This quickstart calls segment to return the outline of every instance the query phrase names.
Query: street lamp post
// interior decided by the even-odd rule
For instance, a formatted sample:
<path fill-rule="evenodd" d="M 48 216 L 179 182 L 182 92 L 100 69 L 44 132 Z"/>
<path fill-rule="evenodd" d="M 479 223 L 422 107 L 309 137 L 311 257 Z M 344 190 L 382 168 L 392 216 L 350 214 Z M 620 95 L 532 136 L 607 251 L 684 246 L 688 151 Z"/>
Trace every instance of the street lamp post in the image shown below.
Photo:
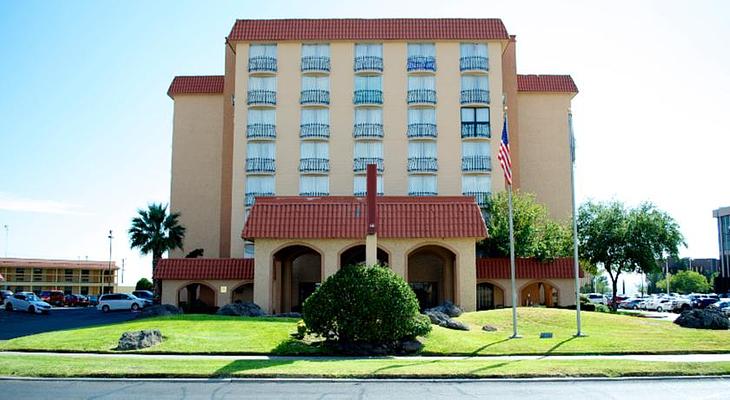
<path fill-rule="evenodd" d="M 110 293 L 113 286 L 112 275 L 112 269 L 111 265 L 112 261 L 112 241 L 113 239 L 112 230 L 109 230 L 109 236 L 108 234 L 109 244 L 109 254 L 108 273 L 110 282 Z"/>
<path fill-rule="evenodd" d="M 5 252 L 4 254 L 6 259 L 8 257 L 9 237 L 9 226 L 6 224 L 2 226 L 5 230 Z"/>

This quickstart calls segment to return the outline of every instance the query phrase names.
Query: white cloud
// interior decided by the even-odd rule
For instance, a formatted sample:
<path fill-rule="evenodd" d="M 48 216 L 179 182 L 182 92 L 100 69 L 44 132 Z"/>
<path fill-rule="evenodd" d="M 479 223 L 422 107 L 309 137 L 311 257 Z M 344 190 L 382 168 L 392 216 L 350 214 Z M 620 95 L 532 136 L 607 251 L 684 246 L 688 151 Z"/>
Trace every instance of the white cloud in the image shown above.
<path fill-rule="evenodd" d="M 19 212 L 44 213 L 51 214 L 64 214 L 87 215 L 90 213 L 82 211 L 80 206 L 46 199 L 32 199 L 19 197 L 4 193 L 0 193 L 0 210 Z"/>

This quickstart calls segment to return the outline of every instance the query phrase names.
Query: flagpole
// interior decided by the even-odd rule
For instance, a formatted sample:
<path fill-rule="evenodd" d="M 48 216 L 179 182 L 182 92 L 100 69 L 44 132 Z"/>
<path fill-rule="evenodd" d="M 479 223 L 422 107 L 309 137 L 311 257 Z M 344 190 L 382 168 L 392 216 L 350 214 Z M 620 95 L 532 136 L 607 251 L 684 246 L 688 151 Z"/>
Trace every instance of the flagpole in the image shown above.
<path fill-rule="evenodd" d="M 572 204 L 573 224 L 574 269 L 576 312 L 576 337 L 586 336 L 582 333 L 581 327 L 580 287 L 579 278 L 579 255 L 577 229 L 577 216 L 576 207 L 575 184 L 574 174 L 575 166 L 575 141 L 572 122 L 572 112 L 568 109 L 568 118 L 570 147 L 571 167 L 570 171 Z"/>
<path fill-rule="evenodd" d="M 513 333 L 512 338 L 519 338 L 517 323 L 517 303 L 516 280 L 515 255 L 513 227 L 513 214 L 512 191 L 512 184 L 507 184 L 508 194 L 509 222 L 510 246 L 511 289 L 512 295 L 512 311 Z"/>

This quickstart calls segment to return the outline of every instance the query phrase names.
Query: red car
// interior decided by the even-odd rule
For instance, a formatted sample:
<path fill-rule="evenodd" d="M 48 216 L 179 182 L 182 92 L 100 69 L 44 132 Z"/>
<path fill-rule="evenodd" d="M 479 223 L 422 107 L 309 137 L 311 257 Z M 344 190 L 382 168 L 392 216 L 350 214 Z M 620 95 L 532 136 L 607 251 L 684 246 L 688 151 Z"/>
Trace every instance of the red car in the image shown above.
<path fill-rule="evenodd" d="M 87 307 L 89 304 L 89 299 L 82 295 L 77 295 L 71 294 L 65 296 L 65 303 L 67 306 L 74 307 Z"/>
<path fill-rule="evenodd" d="M 41 300 L 49 304 L 61 307 L 63 307 L 65 303 L 65 296 L 63 291 L 57 290 L 52 290 L 50 291 L 42 291 L 40 295 Z"/>

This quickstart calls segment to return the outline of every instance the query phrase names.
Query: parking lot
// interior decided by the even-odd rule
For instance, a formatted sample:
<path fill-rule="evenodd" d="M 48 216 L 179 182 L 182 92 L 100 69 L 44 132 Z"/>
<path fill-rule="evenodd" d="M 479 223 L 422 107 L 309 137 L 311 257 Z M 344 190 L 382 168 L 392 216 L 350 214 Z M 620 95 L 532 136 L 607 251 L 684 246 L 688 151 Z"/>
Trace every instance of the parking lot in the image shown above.
<path fill-rule="evenodd" d="M 0 308 L 0 340 L 6 340 L 18 337 L 44 332 L 55 331 L 125 321 L 136 318 L 138 312 L 126 311 L 117 311 L 104 313 L 93 307 L 81 308 L 72 308 L 54 307 L 48 315 L 33 314 L 15 311 L 10 313 Z"/>

